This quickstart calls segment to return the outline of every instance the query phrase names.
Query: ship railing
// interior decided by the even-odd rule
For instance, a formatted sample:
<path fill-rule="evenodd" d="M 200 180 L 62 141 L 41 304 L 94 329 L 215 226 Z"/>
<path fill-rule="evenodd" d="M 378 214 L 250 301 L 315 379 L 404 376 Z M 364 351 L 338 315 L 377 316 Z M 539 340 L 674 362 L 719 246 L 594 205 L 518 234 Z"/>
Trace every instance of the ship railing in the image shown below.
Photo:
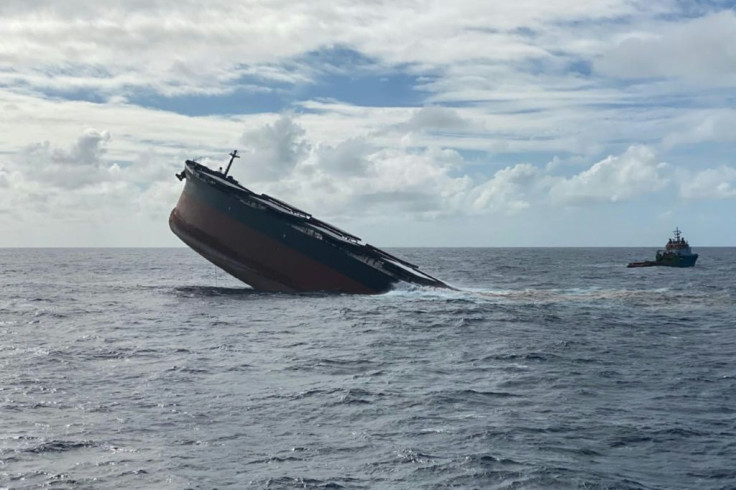
<path fill-rule="evenodd" d="M 262 194 L 256 197 L 272 208 L 278 211 L 297 218 L 299 222 L 311 227 L 317 231 L 328 235 L 335 239 L 355 245 L 359 245 L 362 240 L 358 237 L 348 233 L 330 224 L 320 220 L 307 213 L 284 202 L 266 195 Z"/>
<path fill-rule="evenodd" d="M 199 172 L 200 174 L 204 174 L 204 176 L 200 175 L 200 178 L 205 178 L 209 179 L 208 181 L 221 185 L 224 185 L 237 190 L 244 191 L 251 196 L 256 194 L 243 186 L 235 179 L 231 176 L 226 177 L 221 173 L 213 170 L 204 165 L 194 161 L 186 160 L 186 164 L 192 165 L 195 172 Z"/>
<path fill-rule="evenodd" d="M 223 177 L 221 173 L 213 170 L 206 166 L 195 161 L 190 160 L 186 160 L 186 164 L 192 165 L 197 171 L 214 176 Z M 233 179 L 227 179 L 230 180 L 235 180 Z"/>
<path fill-rule="evenodd" d="M 382 257 L 399 263 L 405 266 L 407 266 L 413 269 L 418 269 L 418 266 L 399 258 L 392 255 L 388 253 L 369 244 L 366 244 L 365 246 L 367 250 L 378 255 Z"/>
<path fill-rule="evenodd" d="M 334 234 L 341 236 L 343 238 L 355 243 L 360 243 L 362 240 L 358 237 L 338 228 L 335 226 L 310 216 L 308 222 L 313 225 L 328 230 Z"/>
<path fill-rule="evenodd" d="M 309 217 L 297 212 L 292 210 L 277 203 L 267 199 L 263 199 L 261 195 L 254 195 L 250 196 L 255 200 L 263 204 L 265 207 L 283 215 L 288 218 L 295 219 L 299 222 L 305 222 Z"/>
<path fill-rule="evenodd" d="M 401 279 L 414 281 L 421 280 L 421 283 L 432 286 L 436 286 L 445 285 L 442 281 L 420 270 L 415 266 L 410 267 L 404 265 L 405 261 L 395 258 L 392 259 L 384 258 L 384 266 L 388 268 Z"/>
<path fill-rule="evenodd" d="M 339 246 L 348 246 L 352 248 L 359 247 L 362 245 L 353 239 L 333 231 L 327 227 L 316 225 L 310 221 L 306 223 L 309 229 L 313 230 L 314 232 L 319 233 L 325 238 Z"/>
<path fill-rule="evenodd" d="M 303 233 L 319 240 L 324 240 L 324 234 L 319 231 L 313 227 L 309 226 L 305 226 L 293 225 L 294 228 Z"/>
<path fill-rule="evenodd" d="M 277 205 L 283 208 L 292 213 L 300 216 L 306 219 L 312 218 L 310 214 L 295 207 L 285 202 L 275 198 L 266 194 L 261 194 L 257 197 Z"/>

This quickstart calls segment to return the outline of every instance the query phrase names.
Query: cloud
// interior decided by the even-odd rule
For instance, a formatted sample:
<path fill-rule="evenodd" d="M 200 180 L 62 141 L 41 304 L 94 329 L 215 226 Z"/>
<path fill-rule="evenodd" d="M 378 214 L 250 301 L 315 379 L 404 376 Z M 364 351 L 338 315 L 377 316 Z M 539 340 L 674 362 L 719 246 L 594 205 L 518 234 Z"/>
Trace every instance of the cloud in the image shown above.
<path fill-rule="evenodd" d="M 670 77 L 680 78 L 708 85 L 732 86 L 736 78 L 736 51 L 733 47 L 736 43 L 736 13 L 727 10 L 683 22 L 679 21 L 660 24 L 644 32 L 633 32 L 626 36 L 616 45 L 602 55 L 594 64 L 596 70 L 608 76 L 629 78 Z"/>
<path fill-rule="evenodd" d="M 178 199 L 182 189 L 180 184 L 177 180 L 173 179 L 154 181 L 147 185 L 140 193 L 134 193 L 135 198 L 136 210 L 146 214 L 153 220 L 159 220 L 163 226 L 165 218 L 173 208 Z"/>
<path fill-rule="evenodd" d="M 417 110 L 405 126 L 409 130 L 453 130 L 457 131 L 469 128 L 470 122 L 464 119 L 458 115 L 457 111 L 450 108 L 431 106 Z"/>
<path fill-rule="evenodd" d="M 720 166 L 719 168 L 707 169 L 697 172 L 688 172 L 684 173 L 680 185 L 680 192 L 681 196 L 687 199 L 697 200 L 712 199 L 732 199 L 736 198 L 736 169 L 728 166 Z"/>
<path fill-rule="evenodd" d="M 32 180 L 64 189 L 76 189 L 104 181 L 110 178 L 107 167 L 102 164 L 102 157 L 105 152 L 105 144 L 110 138 L 109 132 L 87 129 L 69 149 L 57 148 L 52 147 L 49 142 L 40 143 L 29 145 L 21 155 L 22 165 L 19 169 Z"/>
<path fill-rule="evenodd" d="M 347 138 L 331 145 L 313 138 L 295 116 L 283 115 L 275 120 L 244 131 L 242 139 L 247 146 L 231 171 L 241 182 L 258 192 L 268 192 L 318 215 L 335 216 L 437 216 L 487 214 L 514 214 L 545 206 L 607 201 L 624 201 L 661 188 L 667 183 L 666 166 L 659 161 L 651 148 L 633 145 L 622 155 L 609 157 L 568 178 L 554 176 L 555 166 L 540 167 L 527 163 L 506 166 L 487 177 L 470 175 L 468 164 L 456 150 L 429 145 L 421 149 L 410 146 L 375 146 L 362 137 Z M 16 205 L 52 215 L 85 216 L 89 219 L 100 219 L 108 212 L 115 214 L 124 208 L 130 213 L 143 213 L 163 219 L 178 197 L 181 185 L 171 176 L 179 164 L 162 157 L 153 150 L 142 152 L 131 162 L 116 162 L 107 157 L 113 137 L 106 131 L 87 129 L 69 146 L 55 146 L 47 142 L 31 145 L 0 171 L 0 180 L 15 198 Z"/>
<path fill-rule="evenodd" d="M 669 181 L 666 172 L 667 164 L 659 161 L 655 153 L 651 148 L 644 146 L 630 146 L 621 156 L 610 156 L 596 163 L 589 168 L 570 178 L 563 178 L 555 182 L 550 191 L 551 199 L 555 202 L 566 204 L 581 204 L 595 202 L 615 202 L 630 199 L 662 189 Z"/>
<path fill-rule="evenodd" d="M 257 176 L 262 179 L 258 186 L 275 195 L 288 196 L 298 206 L 321 213 L 348 215 L 411 213 L 438 215 L 461 214 L 514 214 L 540 206 L 573 205 L 602 202 L 624 202 L 661 190 L 670 182 L 670 167 L 659 160 L 653 148 L 645 146 L 631 146 L 622 155 L 610 156 L 569 177 L 562 177 L 554 174 L 561 167 L 553 165 L 542 167 L 523 162 L 499 169 L 489 177 L 473 176 L 468 173 L 470 166 L 455 150 L 434 146 L 427 146 L 419 150 L 412 146 L 380 147 L 368 144 L 361 138 L 349 138 L 333 146 L 312 140 L 299 122 L 288 116 L 282 116 L 278 121 L 246 133 L 259 136 L 251 140 L 274 145 L 273 154 L 256 152 L 248 157 L 253 162 L 267 162 L 278 171 L 268 174 L 237 170 L 247 183 Z M 288 163 L 282 166 L 274 165 L 273 157 L 281 153 Z"/>
<path fill-rule="evenodd" d="M 308 23 L 308 19 L 292 8 L 290 16 L 284 16 L 278 5 L 272 6 L 252 4 L 239 6 L 213 1 L 204 9 L 196 2 L 157 1 L 147 5 L 124 2 L 109 2 L 105 8 L 100 8 L 89 2 L 71 1 L 61 7 L 53 2 L 35 2 L 33 8 L 22 8 L 18 2 L 11 2 L 0 21 L 0 30 L 7 34 L 0 49 L 0 60 L 16 68 L 13 77 L 44 88 L 57 87 L 68 90 L 75 88 L 94 88 L 108 93 L 138 87 L 148 87 L 165 94 L 188 93 L 216 93 L 229 90 L 228 85 L 250 71 L 252 65 L 270 65 L 272 60 L 295 55 L 312 46 L 316 47 L 322 39 Z M 271 71 L 260 74 L 266 79 Z"/>
<path fill-rule="evenodd" d="M 0 207 L 15 210 L 14 214 L 24 221 L 38 223 L 42 226 L 57 226 L 43 221 L 111 224 L 123 215 L 132 216 L 142 213 L 151 215 L 162 221 L 173 206 L 180 191 L 173 176 L 175 167 L 169 162 L 163 161 L 152 151 L 141 154 L 133 162 L 121 163 L 111 161 L 107 156 L 108 145 L 114 140 L 108 131 L 88 128 L 69 145 L 54 145 L 47 141 L 28 145 L 16 154 L 6 156 L 4 161 L 0 163 L 0 186 L 5 188 L 0 201 Z"/>
<path fill-rule="evenodd" d="M 303 139 L 304 133 L 303 128 L 296 124 L 287 116 L 282 116 L 272 124 L 268 124 L 258 129 L 245 132 L 241 138 L 241 143 L 246 147 L 241 157 L 243 162 L 239 164 L 243 173 L 251 180 L 258 181 L 269 181 L 278 179 L 289 173 L 307 154 L 307 146 Z"/>
<path fill-rule="evenodd" d="M 499 211 L 507 213 L 513 213 L 528 209 L 531 205 L 530 200 L 539 200 L 539 193 L 544 191 L 539 186 L 544 179 L 541 169 L 529 164 L 522 163 L 511 167 L 507 167 L 497 171 L 490 179 L 474 188 L 471 192 L 469 198 L 471 209 L 478 211 Z"/>
<path fill-rule="evenodd" d="M 614 18 L 647 11 L 646 4 L 638 6 L 624 0 L 608 0 L 591 4 L 568 0 L 553 3 L 525 0 L 512 5 L 466 0 L 453 4 L 379 1 L 363 4 L 345 0 L 311 2 L 297 6 L 286 0 L 235 5 L 226 0 L 210 0 L 204 10 L 200 2 L 161 0 L 153 2 L 106 2 L 104 8 L 85 0 L 70 0 L 61 6 L 56 2 L 38 0 L 30 8 L 24 1 L 5 0 L 0 18 L 0 31 L 4 33 L 0 62 L 15 69 L 0 72 L 0 80 L 38 90 L 95 90 L 112 97 L 144 88 L 165 95 L 228 93 L 248 79 L 250 83 L 266 88 L 273 81 L 295 84 L 309 83 L 319 76 L 323 69 L 349 72 L 352 67 L 329 63 L 312 64 L 302 56 L 342 46 L 360 53 L 379 67 L 407 66 L 418 72 L 446 69 L 448 65 L 479 62 L 506 63 L 526 59 L 553 56 L 548 48 L 538 43 L 538 37 L 520 34 L 519 27 L 538 34 L 560 23 L 590 21 Z"/>
<path fill-rule="evenodd" d="M 101 159 L 105 152 L 104 144 L 111 138 L 107 131 L 100 131 L 93 129 L 87 129 L 78 139 L 72 148 L 68 151 L 58 150 L 54 150 L 51 155 L 52 161 L 59 164 L 66 165 L 95 166 L 99 164 Z"/>
<path fill-rule="evenodd" d="M 0 91 L 30 95 L 35 103 L 53 98 L 37 115 L 19 114 L 27 121 L 68 107 L 63 97 L 97 100 L 97 115 L 115 113 L 119 121 L 85 119 L 92 108 L 65 115 L 54 131 L 67 131 L 63 121 L 78 121 L 112 130 L 120 140 L 131 139 L 125 160 L 149 148 L 138 140 L 156 141 L 156 145 L 211 153 L 234 144 L 234 123 L 246 120 L 245 115 L 209 119 L 175 118 L 160 111 L 146 111 L 122 101 L 135 100 L 142 104 L 160 95 L 223 94 L 242 91 L 289 92 L 281 103 L 302 109 L 317 106 L 309 97 L 310 87 L 337 70 L 348 79 L 356 68 L 378 74 L 391 71 L 404 75 L 417 99 L 408 107 L 350 109 L 364 112 L 364 120 L 327 110 L 312 119 L 335 133 L 351 132 L 379 146 L 393 143 L 393 137 L 381 138 L 390 119 L 417 133 L 411 139 L 418 146 L 432 145 L 479 151 L 517 153 L 536 151 L 577 153 L 587 157 L 609 150 L 609 141 L 654 144 L 670 127 L 675 109 L 651 106 L 677 88 L 640 84 L 634 89 L 607 83 L 607 72 L 590 68 L 591 63 L 608 56 L 619 39 L 636 37 L 636 32 L 696 32 L 712 27 L 708 19 L 720 19 L 726 25 L 733 14 L 725 12 L 690 21 L 679 16 L 677 6 L 652 6 L 648 3 L 613 0 L 582 5 L 571 0 L 551 4 L 529 0 L 511 5 L 465 0 L 453 5 L 379 1 L 367 5 L 346 1 L 307 4 L 297 7 L 280 0 L 233 7 L 229 1 L 213 0 L 203 12 L 198 2 L 157 1 L 149 3 L 109 2 L 105 8 L 80 0 L 63 3 L 39 1 L 30 9 L 27 2 L 3 1 L 0 29 L 5 34 L 0 54 L 8 69 L 0 69 Z M 346 138 L 334 138 L 324 143 L 334 148 Z M 656 21 L 665 12 L 671 22 Z M 306 131 L 314 131 L 316 124 L 305 124 Z M 165 105 L 177 110 L 174 98 Z M 707 99 L 709 94 L 702 92 L 693 97 Z M 36 131 L 29 122 L 26 135 Z M 195 102 L 206 108 L 207 98 Z M 322 105 L 337 110 L 338 103 Z M 355 57 L 338 55 L 345 52 L 355 53 Z M 339 128 L 338 117 L 348 124 Z M 416 104 L 433 104 L 416 110 Z"/>
<path fill-rule="evenodd" d="M 586 166 L 570 177 L 558 176 L 557 172 L 570 170 L 569 166 L 516 163 L 499 169 L 487 176 L 468 172 L 474 168 L 455 150 L 434 146 L 420 148 L 400 146 L 385 147 L 374 146 L 355 136 L 330 145 L 312 137 L 297 117 L 286 115 L 244 132 L 251 145 L 247 166 L 240 161 L 232 173 L 253 191 L 270 193 L 318 216 L 349 228 L 352 220 L 371 219 L 387 223 L 405 222 L 407 234 L 417 220 L 491 216 L 495 219 L 523 216 L 524 221 L 572 205 L 591 211 L 598 202 L 619 205 L 662 190 L 672 179 L 673 167 L 662 163 L 652 147 L 632 146 L 619 155 L 611 156 Z M 86 130 L 68 145 L 35 144 L 28 147 L 24 155 L 17 155 L 0 163 L 0 185 L 6 186 L 0 196 L 0 209 L 15 209 L 22 222 L 34 222 L 53 229 L 60 223 L 77 223 L 84 227 L 94 225 L 111 229 L 136 217 L 164 240 L 169 238 L 165 219 L 181 193 L 181 183 L 172 177 L 178 165 L 152 151 L 141 153 L 132 162 L 116 162 L 108 156 L 117 141 L 110 133 L 98 130 Z M 681 170 L 680 193 L 685 199 L 736 198 L 736 169 L 721 167 L 690 174 Z M 263 180 L 252 180 L 247 169 L 259 162 L 267 162 L 259 175 Z M 37 162 L 34 171 L 28 171 L 28 161 Z M 283 158 L 289 163 L 278 166 L 277 158 Z M 3 215 L 0 222 L 8 223 L 9 215 Z"/>
<path fill-rule="evenodd" d="M 277 121 L 246 132 L 244 138 L 250 145 L 244 156 L 244 162 L 239 162 L 235 174 L 239 180 L 254 189 L 286 198 L 299 207 L 326 215 L 354 216 L 359 215 L 382 215 L 386 213 L 448 213 L 452 207 L 448 205 L 458 191 L 467 185 L 468 177 L 453 177 L 449 174 L 463 160 L 455 150 L 432 147 L 420 150 L 371 144 L 363 137 L 349 137 L 335 143 L 327 143 L 309 135 L 298 119 L 284 114 Z"/>
<path fill-rule="evenodd" d="M 318 159 L 317 166 L 326 172 L 336 176 L 364 175 L 371 167 L 368 156 L 377 151 L 375 147 L 368 143 L 365 138 L 351 138 L 340 143 L 333 147 L 328 146 L 317 149 Z"/>
<path fill-rule="evenodd" d="M 9 175 L 7 171 L 2 167 L 0 167 L 0 187 L 6 188 L 10 186 Z"/>
<path fill-rule="evenodd" d="M 730 109 L 708 109 L 686 114 L 676 119 L 676 128 L 664 136 L 662 142 L 665 147 L 670 148 L 680 145 L 705 142 L 736 142 L 736 134 L 733 130 L 736 125 L 736 110 Z"/>

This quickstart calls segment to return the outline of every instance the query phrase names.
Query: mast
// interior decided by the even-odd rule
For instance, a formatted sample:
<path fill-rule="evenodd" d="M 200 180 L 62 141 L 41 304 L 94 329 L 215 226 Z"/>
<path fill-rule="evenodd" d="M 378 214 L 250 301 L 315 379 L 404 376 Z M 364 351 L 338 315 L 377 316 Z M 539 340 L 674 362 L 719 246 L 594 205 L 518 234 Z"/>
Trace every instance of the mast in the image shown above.
<path fill-rule="evenodd" d="M 241 157 L 237 154 L 237 150 L 232 150 L 234 151 L 229 154 L 231 158 L 224 173 L 224 176 L 227 176 L 228 173 L 235 158 L 239 158 Z"/>
<path fill-rule="evenodd" d="M 674 231 L 675 241 L 678 242 L 680 241 L 681 232 L 677 226 L 676 229 Z"/>

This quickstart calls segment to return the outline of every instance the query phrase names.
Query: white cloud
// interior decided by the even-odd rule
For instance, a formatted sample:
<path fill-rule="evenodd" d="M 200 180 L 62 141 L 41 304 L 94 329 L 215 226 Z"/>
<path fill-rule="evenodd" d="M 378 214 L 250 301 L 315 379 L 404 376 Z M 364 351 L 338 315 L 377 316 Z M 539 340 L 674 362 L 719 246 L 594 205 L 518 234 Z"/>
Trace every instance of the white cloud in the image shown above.
<path fill-rule="evenodd" d="M 74 145 L 69 151 L 58 150 L 54 150 L 51 156 L 52 161 L 59 164 L 66 165 L 72 165 L 93 166 L 98 164 L 105 151 L 104 143 L 110 140 L 110 134 L 106 131 L 98 131 L 94 129 L 87 129 Z"/>
<path fill-rule="evenodd" d="M 289 173 L 307 154 L 307 146 L 303 139 L 304 133 L 303 129 L 286 116 L 282 116 L 272 124 L 268 124 L 256 130 L 247 131 L 241 138 L 241 143 L 246 146 L 241 157 L 243 162 L 238 164 L 242 169 L 242 173 L 251 180 L 260 181 L 267 181 L 279 179 Z"/>
<path fill-rule="evenodd" d="M 676 125 L 663 139 L 663 146 L 670 148 L 680 145 L 705 142 L 736 142 L 736 133 L 734 129 L 736 125 L 736 110 L 718 108 L 686 113 L 674 120 Z"/>
<path fill-rule="evenodd" d="M 337 177 L 341 176 L 364 175 L 371 166 L 367 156 L 376 152 L 376 148 L 369 144 L 365 138 L 352 138 L 339 143 L 335 147 L 329 146 L 322 147 L 317 149 L 318 159 L 317 166 L 321 168 L 326 172 L 331 174 Z"/>
<path fill-rule="evenodd" d="M 697 172 L 687 172 L 683 174 L 680 184 L 680 193 L 684 198 L 696 200 L 701 199 L 732 199 L 736 198 L 736 168 L 726 166 L 722 166 L 717 168 L 707 169 Z"/>
<path fill-rule="evenodd" d="M 506 167 L 496 172 L 492 178 L 474 188 L 469 197 L 471 208 L 475 211 L 498 211 L 512 213 L 524 210 L 530 207 L 530 200 L 539 200 L 539 193 L 544 191 L 540 186 L 544 179 L 540 169 L 529 164 L 518 164 L 512 167 Z"/>
<path fill-rule="evenodd" d="M 550 192 L 553 202 L 579 204 L 590 202 L 615 202 L 629 199 L 662 189 L 669 181 L 666 173 L 667 165 L 659 160 L 652 149 L 644 146 L 631 146 L 621 156 L 610 156 L 596 163 L 589 168 L 570 178 L 562 179 L 554 183 Z"/>
<path fill-rule="evenodd" d="M 468 120 L 464 119 L 454 110 L 449 108 L 434 106 L 429 106 L 417 110 L 405 126 L 409 130 L 452 130 L 457 131 L 469 128 L 471 124 Z"/>
<path fill-rule="evenodd" d="M 556 176 L 559 165 L 555 164 L 539 167 L 526 163 L 522 163 L 500 169 L 489 179 L 476 185 L 467 195 L 463 205 L 474 212 L 515 214 L 528 210 L 536 213 L 542 208 L 555 208 L 572 205 L 593 205 L 597 203 L 625 203 L 639 197 L 658 192 L 670 182 L 670 166 L 659 161 L 653 149 L 643 146 L 631 146 L 621 155 L 608 157 L 569 177 Z"/>
<path fill-rule="evenodd" d="M 514 62 L 527 58 L 551 57 L 550 50 L 531 37 L 517 33 L 519 26 L 534 31 L 544 31 L 560 22 L 606 19 L 648 10 L 645 3 L 638 6 L 624 0 L 607 0 L 593 4 L 568 0 L 553 3 L 525 0 L 508 5 L 476 0 L 465 0 L 449 4 L 406 1 L 358 3 L 348 0 L 324 2 L 317 1 L 298 5 L 286 0 L 235 5 L 227 0 L 210 0 L 204 9 L 202 3 L 164 0 L 153 2 L 106 1 L 103 7 L 93 2 L 81 0 L 63 2 L 37 1 L 30 6 L 26 1 L 5 0 L 0 18 L 0 32 L 5 33 L 0 50 L 0 61 L 15 69 L 0 73 L 0 80 L 45 89 L 96 89 L 115 97 L 136 87 L 168 94 L 228 92 L 244 74 L 257 79 L 304 83 L 322 68 L 298 62 L 299 55 L 320 49 L 343 45 L 377 59 L 379 64 L 445 69 L 449 65 L 468 62 Z"/>
<path fill-rule="evenodd" d="M 455 150 L 434 146 L 419 150 L 412 147 L 376 147 L 356 137 L 328 145 L 312 137 L 296 118 L 285 116 L 245 132 L 255 151 L 246 165 L 239 161 L 232 171 L 236 178 L 257 192 L 266 192 L 349 229 L 350 222 L 373 218 L 389 227 L 403 221 L 408 234 L 417 220 L 470 216 L 491 216 L 498 220 L 510 215 L 532 220 L 567 205 L 605 203 L 621 204 L 661 190 L 670 180 L 671 166 L 662 164 L 652 148 L 634 145 L 620 155 L 608 157 L 567 178 L 554 174 L 564 168 L 553 165 L 543 166 L 521 163 L 504 167 L 487 177 L 470 174 L 467 162 Z M 87 237 L 87 241 L 117 237 L 116 226 L 136 218 L 149 230 L 144 239 L 173 244 L 165 222 L 182 189 L 172 173 L 181 166 L 149 150 L 130 162 L 116 162 L 105 152 L 115 146 L 115 136 L 99 130 L 88 130 L 68 145 L 39 144 L 28 148 L 25 154 L 11 157 L 0 165 L 0 181 L 5 188 L 0 199 L 0 210 L 14 209 L 16 218 L 55 230 L 65 222 L 68 229 L 96 227 L 102 238 Z M 680 185 L 684 198 L 735 197 L 736 170 L 724 167 L 702 171 Z M 284 158 L 290 164 L 261 172 L 262 181 L 256 183 L 248 175 L 249 165 Z M 61 176 L 50 169 L 78 172 L 73 189 Z M 0 225 L 9 223 L 10 214 L 0 214 Z M 30 159 L 37 163 L 33 172 L 26 169 Z M 589 211 L 595 206 L 581 207 Z"/>
<path fill-rule="evenodd" d="M 736 13 L 727 10 L 684 22 L 678 21 L 653 26 L 645 32 L 633 32 L 623 37 L 617 45 L 601 56 L 594 66 L 601 72 L 610 76 L 633 78 L 660 77 L 676 77 L 708 85 L 733 86 L 736 77 Z"/>
<path fill-rule="evenodd" d="M 261 183 L 259 187 L 276 196 L 286 196 L 296 205 L 316 214 L 327 216 L 395 216 L 415 213 L 419 215 L 454 212 L 452 201 L 470 184 L 467 176 L 451 177 L 449 173 L 461 159 L 457 153 L 448 149 L 431 148 L 419 151 L 402 148 L 376 148 L 359 139 L 348 139 L 334 146 L 307 141 L 302 143 L 308 151 L 304 153 L 304 158 L 295 165 L 288 174 L 275 181 Z"/>
<path fill-rule="evenodd" d="M 0 206 L 14 210 L 14 214 L 23 221 L 37 223 L 41 226 L 58 227 L 60 222 L 95 223 L 114 226 L 114 219 L 124 215 L 136 215 L 140 213 L 154 213 L 158 219 L 163 220 L 175 201 L 180 189 L 174 186 L 173 167 L 157 158 L 154 152 L 142 154 L 135 161 L 121 165 L 106 158 L 107 145 L 115 140 L 109 132 L 87 128 L 71 145 L 57 146 L 47 142 L 32 144 L 15 154 L 7 156 L 0 167 L 0 181 L 5 188 Z"/>
<path fill-rule="evenodd" d="M 299 58 L 302 54 L 323 48 L 346 47 L 373 58 L 359 62 L 378 72 L 389 65 L 428 77 L 418 83 L 427 91 L 428 103 L 464 102 L 463 107 L 426 107 L 415 111 L 414 118 L 406 122 L 406 108 L 368 108 L 363 121 L 344 116 L 349 125 L 333 124 L 338 116 L 332 109 L 316 117 L 306 130 L 315 131 L 318 118 L 327 122 L 328 130 L 365 136 L 370 125 L 383 134 L 388 118 L 428 131 L 444 131 L 439 140 L 420 135 L 416 143 L 494 152 L 565 151 L 591 156 L 607 149 L 607 140 L 654 142 L 666 131 L 673 112 L 647 106 L 658 87 L 620 89 L 570 70 L 571 63 L 588 64 L 633 30 L 698 32 L 733 17 L 727 12 L 692 21 L 652 22 L 652 16 L 678 13 L 671 7 L 618 0 L 589 3 L 567 0 L 553 3 L 530 0 L 509 4 L 464 0 L 452 4 L 412 2 L 317 2 L 296 6 L 284 0 L 236 6 L 223 0 L 208 2 L 206 10 L 197 2 L 158 1 L 149 3 L 106 2 L 105 7 L 84 0 L 35 2 L 3 1 L 0 30 L 5 33 L 0 53 L 8 68 L 0 71 L 0 87 L 5 82 L 7 91 L 37 95 L 39 90 L 97 92 L 117 102 L 99 110 L 137 118 L 134 125 L 118 131 L 119 122 L 85 120 L 82 114 L 66 114 L 63 119 L 111 129 L 122 143 L 128 135 L 154 140 L 166 133 L 166 144 L 188 147 L 197 142 L 212 149 L 232 146 L 233 132 L 221 118 L 179 120 L 157 111 L 145 111 L 120 102 L 142 90 L 166 94 L 221 93 L 233 90 L 279 90 L 272 82 L 308 84 L 323 71 L 340 70 L 348 75 L 353 66 L 338 59 L 323 63 Z M 382 146 L 381 134 L 370 134 L 370 143 Z M 219 144 L 210 146 L 214 132 L 220 132 Z M 42 116 L 56 109 L 48 107 L 38 113 Z M 36 117 L 22 111 L 26 122 Z M 195 133 L 207 132 L 208 142 Z"/>
<path fill-rule="evenodd" d="M 296 205 L 315 212 L 347 216 L 414 213 L 435 215 L 450 214 L 517 213 L 540 206 L 579 204 L 601 202 L 623 202 L 661 190 L 670 180 L 670 167 L 659 160 L 654 150 L 645 146 L 632 146 L 621 155 L 610 156 L 568 178 L 555 175 L 560 166 L 550 165 L 543 168 L 526 163 L 517 164 L 500 169 L 488 178 L 470 176 L 468 164 L 455 150 L 427 145 L 424 150 L 416 150 L 414 146 L 378 147 L 366 144 L 362 139 L 349 138 L 332 146 L 313 140 L 297 120 L 284 116 L 278 122 L 247 133 L 251 135 L 269 135 L 267 148 L 279 148 L 288 164 L 274 173 L 254 171 L 239 167 L 236 175 L 244 176 L 248 183 L 255 177 L 261 178 L 260 187 L 277 196 L 288 196 Z M 260 157 L 254 152 L 250 165 L 269 160 L 269 153 Z M 277 144 L 274 130 L 277 123 L 282 129 Z"/>
<path fill-rule="evenodd" d="M 157 221 L 162 225 L 165 223 L 165 219 L 173 208 L 178 199 L 182 189 L 180 184 L 176 179 L 168 178 L 170 179 L 154 181 L 145 187 L 136 197 L 137 210 L 150 216 L 152 220 Z"/>
<path fill-rule="evenodd" d="M 21 155 L 21 165 L 18 169 L 30 179 L 57 187 L 71 190 L 99 183 L 109 179 L 110 175 L 101 160 L 105 150 L 104 145 L 110 138 L 109 133 L 88 128 L 69 149 L 54 148 L 47 142 L 29 145 Z"/>

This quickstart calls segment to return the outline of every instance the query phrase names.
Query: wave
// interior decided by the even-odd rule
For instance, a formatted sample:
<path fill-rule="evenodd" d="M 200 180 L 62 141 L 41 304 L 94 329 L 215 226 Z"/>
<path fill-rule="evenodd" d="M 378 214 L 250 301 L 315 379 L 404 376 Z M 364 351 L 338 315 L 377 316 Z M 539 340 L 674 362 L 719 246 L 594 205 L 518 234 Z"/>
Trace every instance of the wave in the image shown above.
<path fill-rule="evenodd" d="M 56 453 L 85 448 L 95 447 L 97 444 L 91 441 L 75 441 L 51 440 L 30 448 L 25 449 L 24 452 L 37 454 L 46 453 Z"/>
<path fill-rule="evenodd" d="M 245 296 L 254 295 L 273 294 L 271 293 L 266 293 L 249 288 L 224 287 L 208 286 L 184 286 L 180 287 L 175 287 L 174 290 L 177 294 L 193 297 L 229 296 Z"/>

